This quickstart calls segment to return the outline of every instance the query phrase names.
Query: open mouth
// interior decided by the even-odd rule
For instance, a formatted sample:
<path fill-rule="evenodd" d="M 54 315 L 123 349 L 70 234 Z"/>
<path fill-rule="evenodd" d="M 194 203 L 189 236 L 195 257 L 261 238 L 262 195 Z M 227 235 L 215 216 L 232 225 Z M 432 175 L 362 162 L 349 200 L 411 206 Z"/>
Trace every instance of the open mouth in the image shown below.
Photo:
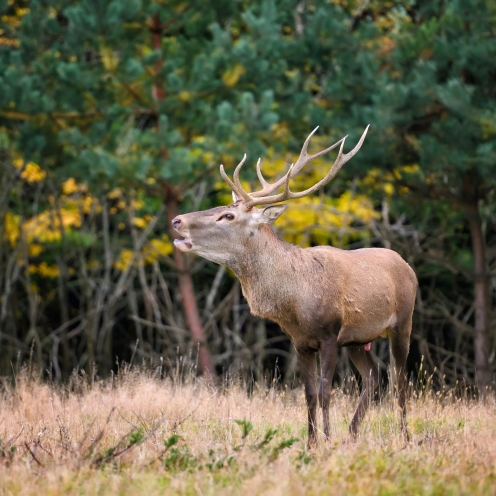
<path fill-rule="evenodd" d="M 183 252 L 187 252 L 191 250 L 192 248 L 192 244 L 190 239 L 186 237 L 183 239 L 175 239 L 174 242 L 174 246 L 178 249 Z"/>

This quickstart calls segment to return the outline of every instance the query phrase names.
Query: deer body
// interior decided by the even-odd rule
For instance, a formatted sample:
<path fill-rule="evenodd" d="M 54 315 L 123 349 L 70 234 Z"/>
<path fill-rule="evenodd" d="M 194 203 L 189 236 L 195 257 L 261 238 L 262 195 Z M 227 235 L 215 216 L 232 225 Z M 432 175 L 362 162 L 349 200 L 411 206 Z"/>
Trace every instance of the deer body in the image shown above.
<path fill-rule="evenodd" d="M 231 205 L 177 216 L 171 223 L 185 239 L 175 241 L 176 247 L 182 251 L 194 253 L 231 268 L 240 280 L 243 292 L 253 314 L 277 322 L 294 343 L 304 382 L 308 411 L 309 446 L 316 442 L 316 406 L 319 401 L 323 410 L 324 434 L 329 437 L 329 413 L 330 393 L 338 348 L 344 346 L 362 376 L 363 391 L 349 431 L 356 435 L 379 379 L 378 374 L 366 345 L 378 337 L 389 335 L 398 370 L 398 396 L 402 414 L 402 431 L 408 436 L 406 426 L 406 385 L 405 370 L 417 284 L 416 276 L 410 266 L 395 252 L 380 248 L 368 248 L 349 251 L 323 246 L 302 249 L 280 240 L 269 225 L 285 210 L 285 205 L 273 205 L 260 210 L 254 204 L 278 202 L 288 198 L 289 182 L 293 167 L 284 178 L 286 194 L 272 196 L 267 199 L 267 193 L 284 183 L 280 180 L 272 186 L 266 183 L 258 169 L 265 195 L 249 194 L 240 190 L 238 175 L 242 161 L 235 173 L 235 183 L 229 182 L 237 198 L 244 197 Z M 341 158 L 342 146 L 337 161 L 326 178 L 332 175 L 339 160 L 351 158 L 363 141 L 365 133 L 356 149 Z M 320 356 L 320 388 L 316 386 L 316 351 Z M 305 158 L 309 136 L 301 153 Z"/>
<path fill-rule="evenodd" d="M 319 342 L 334 335 L 338 346 L 363 345 L 392 330 L 396 324 L 410 317 L 411 311 L 407 303 L 414 297 L 416 289 L 416 278 L 412 270 L 397 253 L 387 249 L 373 248 L 348 251 L 330 247 L 316 247 L 303 249 L 281 241 L 266 223 L 256 234 L 240 243 L 246 251 L 241 260 L 231 262 L 231 268 L 241 282 L 243 293 L 254 315 L 274 321 L 289 335 L 294 343 L 315 351 L 319 350 Z"/>

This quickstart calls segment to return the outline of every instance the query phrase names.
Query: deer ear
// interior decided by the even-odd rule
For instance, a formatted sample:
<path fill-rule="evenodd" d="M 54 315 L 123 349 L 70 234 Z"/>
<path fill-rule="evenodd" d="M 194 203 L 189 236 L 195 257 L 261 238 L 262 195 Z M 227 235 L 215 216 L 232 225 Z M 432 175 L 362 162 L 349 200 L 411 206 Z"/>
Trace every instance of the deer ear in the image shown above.
<path fill-rule="evenodd" d="M 286 205 L 275 205 L 264 208 L 261 213 L 259 223 L 271 223 L 275 221 L 286 209 Z"/>

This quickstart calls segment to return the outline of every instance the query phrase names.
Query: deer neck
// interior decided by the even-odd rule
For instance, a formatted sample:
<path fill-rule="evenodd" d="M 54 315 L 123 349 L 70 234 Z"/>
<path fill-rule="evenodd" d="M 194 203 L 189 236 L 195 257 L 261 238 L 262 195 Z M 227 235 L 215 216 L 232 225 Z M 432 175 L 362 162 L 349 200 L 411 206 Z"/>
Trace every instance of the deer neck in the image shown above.
<path fill-rule="evenodd" d="M 236 257 L 229 265 L 240 281 L 244 295 L 247 300 L 254 315 L 278 321 L 278 313 L 284 313 L 284 308 L 291 304 L 297 276 L 295 268 L 295 257 L 301 248 L 291 245 L 279 239 L 275 233 L 268 224 L 264 224 L 254 235 L 248 238 L 241 255 Z"/>

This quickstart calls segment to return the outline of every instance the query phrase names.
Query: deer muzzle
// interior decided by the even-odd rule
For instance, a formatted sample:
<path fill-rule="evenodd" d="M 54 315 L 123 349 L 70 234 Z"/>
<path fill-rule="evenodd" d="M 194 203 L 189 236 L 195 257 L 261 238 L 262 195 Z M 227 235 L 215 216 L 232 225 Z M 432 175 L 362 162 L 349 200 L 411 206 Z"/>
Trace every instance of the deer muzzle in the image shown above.
<path fill-rule="evenodd" d="M 192 250 L 192 243 L 190 238 L 181 233 L 181 229 L 184 225 L 184 223 L 180 217 L 181 216 L 176 216 L 171 222 L 173 228 L 177 231 L 180 236 L 183 236 L 183 240 L 178 238 L 174 240 L 174 246 L 178 249 L 183 252 L 188 252 Z"/>

